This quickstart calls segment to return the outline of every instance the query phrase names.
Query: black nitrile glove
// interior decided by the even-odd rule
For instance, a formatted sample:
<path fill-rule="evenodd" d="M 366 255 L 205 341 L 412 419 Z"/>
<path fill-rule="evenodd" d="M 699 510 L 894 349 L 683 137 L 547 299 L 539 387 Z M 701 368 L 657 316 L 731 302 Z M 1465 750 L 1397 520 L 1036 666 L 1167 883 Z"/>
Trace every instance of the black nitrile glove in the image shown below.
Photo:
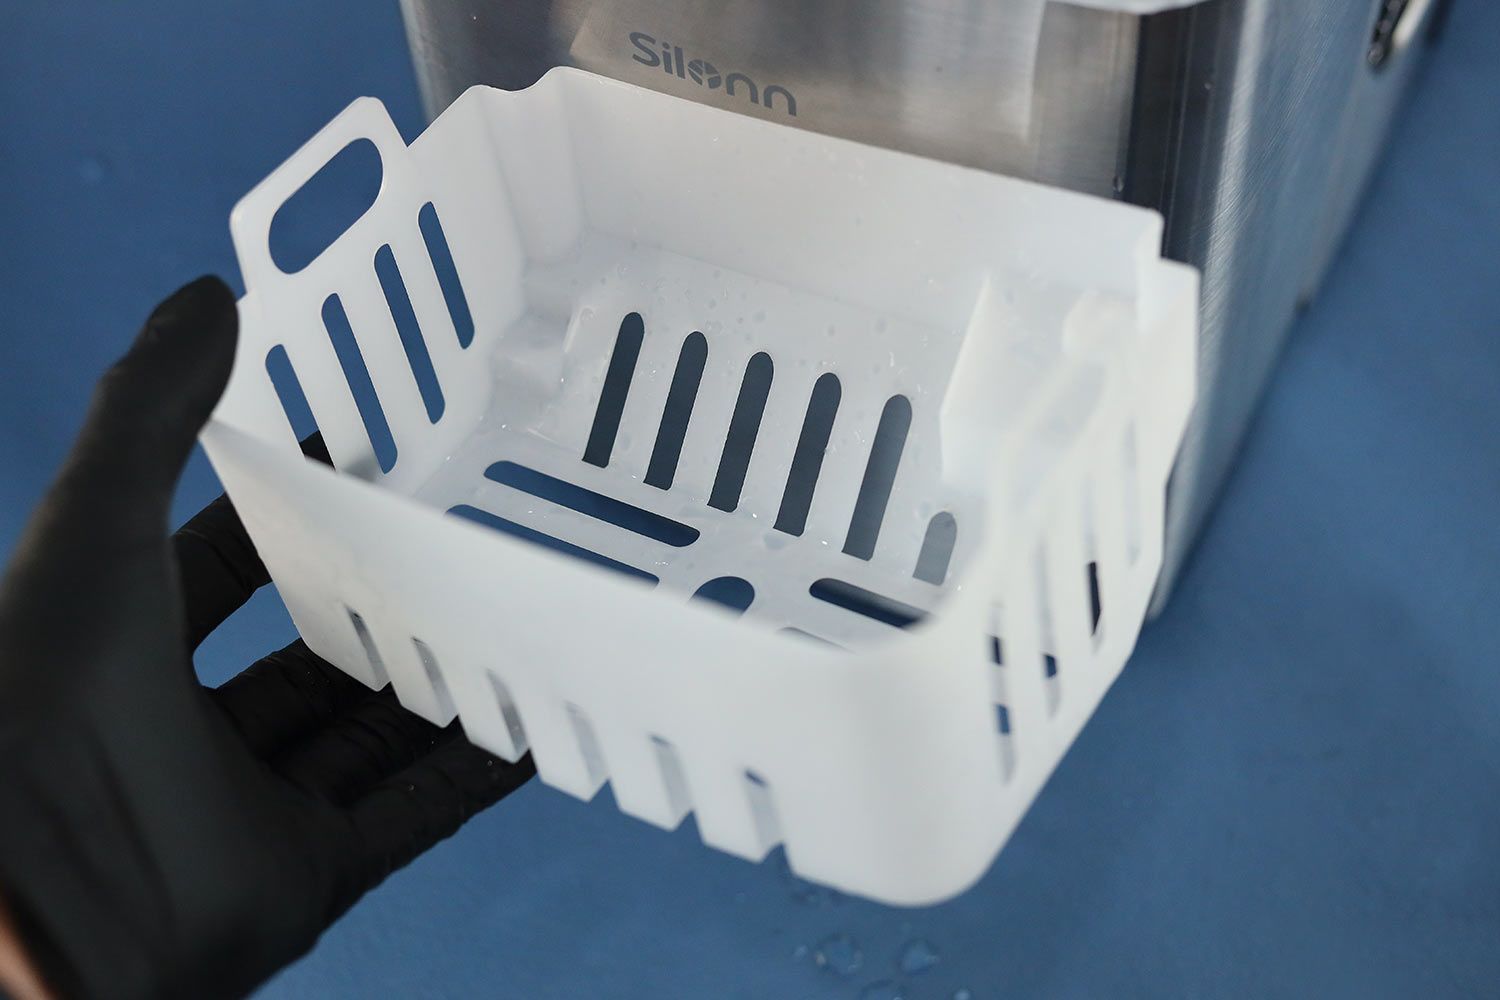
<path fill-rule="evenodd" d="M 457 724 L 440 730 L 335 670 L 299 642 L 272 654 L 215 691 L 199 686 L 190 661 L 195 646 L 268 578 L 229 502 L 221 497 L 169 539 L 165 526 L 176 480 L 232 369 L 237 330 L 236 302 L 223 282 L 207 277 L 187 286 L 157 309 L 129 353 L 103 378 L 76 446 L 27 528 L 0 588 L 0 896 L 19 926 L 24 945 L 54 990 L 67 997 L 211 997 L 243 994 L 310 948 L 324 929 L 372 886 L 533 776 L 531 760 L 510 765 L 468 744 Z"/>

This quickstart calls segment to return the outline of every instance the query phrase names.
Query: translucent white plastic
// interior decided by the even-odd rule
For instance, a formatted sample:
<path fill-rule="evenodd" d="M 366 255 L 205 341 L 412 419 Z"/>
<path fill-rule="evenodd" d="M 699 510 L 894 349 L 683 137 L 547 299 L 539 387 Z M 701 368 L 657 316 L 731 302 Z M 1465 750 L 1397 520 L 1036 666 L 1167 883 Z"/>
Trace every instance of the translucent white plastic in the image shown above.
<path fill-rule="evenodd" d="M 440 724 L 458 713 L 471 740 L 510 760 L 531 749 L 544 782 L 586 799 L 608 781 L 621 810 L 669 829 L 691 812 L 706 844 L 755 860 L 783 842 L 791 869 L 809 879 L 893 904 L 925 904 L 957 894 L 982 874 L 1123 665 L 1134 644 L 1160 564 L 1164 487 L 1193 396 L 1197 275 L 1159 257 L 1160 219 L 1146 211 L 754 120 L 576 71 L 556 70 L 525 92 L 471 89 L 408 148 L 376 100 L 358 100 L 238 204 L 230 222 L 247 289 L 235 376 L 202 439 L 304 638 L 315 651 L 372 687 L 391 682 L 403 705 Z M 385 178 L 375 205 L 303 271 L 285 274 L 272 263 L 267 232 L 276 209 L 343 146 L 363 137 L 379 148 Z M 397 449 L 385 472 L 323 320 L 331 295 L 342 305 Z M 431 417 L 373 264 L 390 246 L 444 398 L 440 417 Z M 302 459 L 266 363 L 283 346 L 340 472 Z M 475 332 L 463 347 L 417 221 L 430 201 L 446 234 Z"/>

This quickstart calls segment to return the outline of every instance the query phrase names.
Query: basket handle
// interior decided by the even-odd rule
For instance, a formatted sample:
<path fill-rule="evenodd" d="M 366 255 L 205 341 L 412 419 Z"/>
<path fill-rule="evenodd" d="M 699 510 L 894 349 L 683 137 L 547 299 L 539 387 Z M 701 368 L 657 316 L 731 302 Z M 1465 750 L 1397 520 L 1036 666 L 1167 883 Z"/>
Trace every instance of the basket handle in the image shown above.
<path fill-rule="evenodd" d="M 379 192 L 363 216 L 368 216 L 390 191 L 412 191 L 418 178 L 406 146 L 382 102 L 370 96 L 356 99 L 298 149 L 285 162 L 241 198 L 230 213 L 230 231 L 247 290 L 288 277 L 271 256 L 269 244 L 270 227 L 278 209 L 347 146 L 363 138 L 372 142 L 379 156 L 382 174 Z M 342 239 L 343 233 L 321 252 L 325 254 Z"/>

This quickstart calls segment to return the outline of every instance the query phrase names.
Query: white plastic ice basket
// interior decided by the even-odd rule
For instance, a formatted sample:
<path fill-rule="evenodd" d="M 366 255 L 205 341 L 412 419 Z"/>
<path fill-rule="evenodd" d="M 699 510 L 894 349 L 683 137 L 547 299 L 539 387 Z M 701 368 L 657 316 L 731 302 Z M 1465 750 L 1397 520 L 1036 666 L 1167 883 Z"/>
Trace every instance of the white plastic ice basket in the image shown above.
<path fill-rule="evenodd" d="M 985 870 L 1132 651 L 1160 562 L 1165 483 L 1193 395 L 1197 282 L 1193 271 L 1159 258 L 1160 219 L 1143 210 L 763 122 L 575 71 L 558 69 L 524 92 L 471 89 L 408 148 L 377 101 L 359 99 L 239 203 L 230 222 L 246 285 L 235 375 L 202 439 L 307 643 L 372 688 L 390 682 L 404 705 L 439 724 L 459 715 L 471 740 L 510 760 L 531 749 L 544 782 L 587 799 L 608 780 L 621 810 L 669 829 L 693 812 L 705 843 L 754 860 L 783 842 L 791 869 L 806 878 L 883 901 L 920 905 L 959 893 Z M 276 209 L 344 146 L 361 138 L 379 149 L 384 181 L 374 205 L 304 270 L 285 274 L 271 260 L 267 234 Z M 339 471 L 303 460 L 267 365 L 283 348 Z M 418 216 L 432 204 L 462 287 L 444 294 Z M 375 262 L 392 255 L 419 329 L 404 339 Z"/>

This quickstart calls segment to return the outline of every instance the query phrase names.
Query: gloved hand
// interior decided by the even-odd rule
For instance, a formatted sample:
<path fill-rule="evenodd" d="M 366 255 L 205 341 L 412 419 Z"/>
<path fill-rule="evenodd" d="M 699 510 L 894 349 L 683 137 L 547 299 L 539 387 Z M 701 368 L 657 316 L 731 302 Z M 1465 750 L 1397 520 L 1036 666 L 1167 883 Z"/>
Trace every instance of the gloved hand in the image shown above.
<path fill-rule="evenodd" d="M 165 526 L 176 480 L 231 371 L 238 327 L 234 298 L 222 281 L 204 277 L 159 305 L 128 354 L 103 377 L 74 450 L 26 529 L 0 588 L 0 892 L 29 954 L 53 989 L 66 997 L 211 997 L 243 994 L 311 947 L 324 928 L 371 887 L 533 776 L 530 758 L 512 766 L 470 745 L 457 725 L 440 730 L 335 670 L 298 642 L 267 657 L 215 691 L 199 686 L 190 661 L 196 645 L 269 579 L 232 507 L 221 497 L 169 539 Z"/>

